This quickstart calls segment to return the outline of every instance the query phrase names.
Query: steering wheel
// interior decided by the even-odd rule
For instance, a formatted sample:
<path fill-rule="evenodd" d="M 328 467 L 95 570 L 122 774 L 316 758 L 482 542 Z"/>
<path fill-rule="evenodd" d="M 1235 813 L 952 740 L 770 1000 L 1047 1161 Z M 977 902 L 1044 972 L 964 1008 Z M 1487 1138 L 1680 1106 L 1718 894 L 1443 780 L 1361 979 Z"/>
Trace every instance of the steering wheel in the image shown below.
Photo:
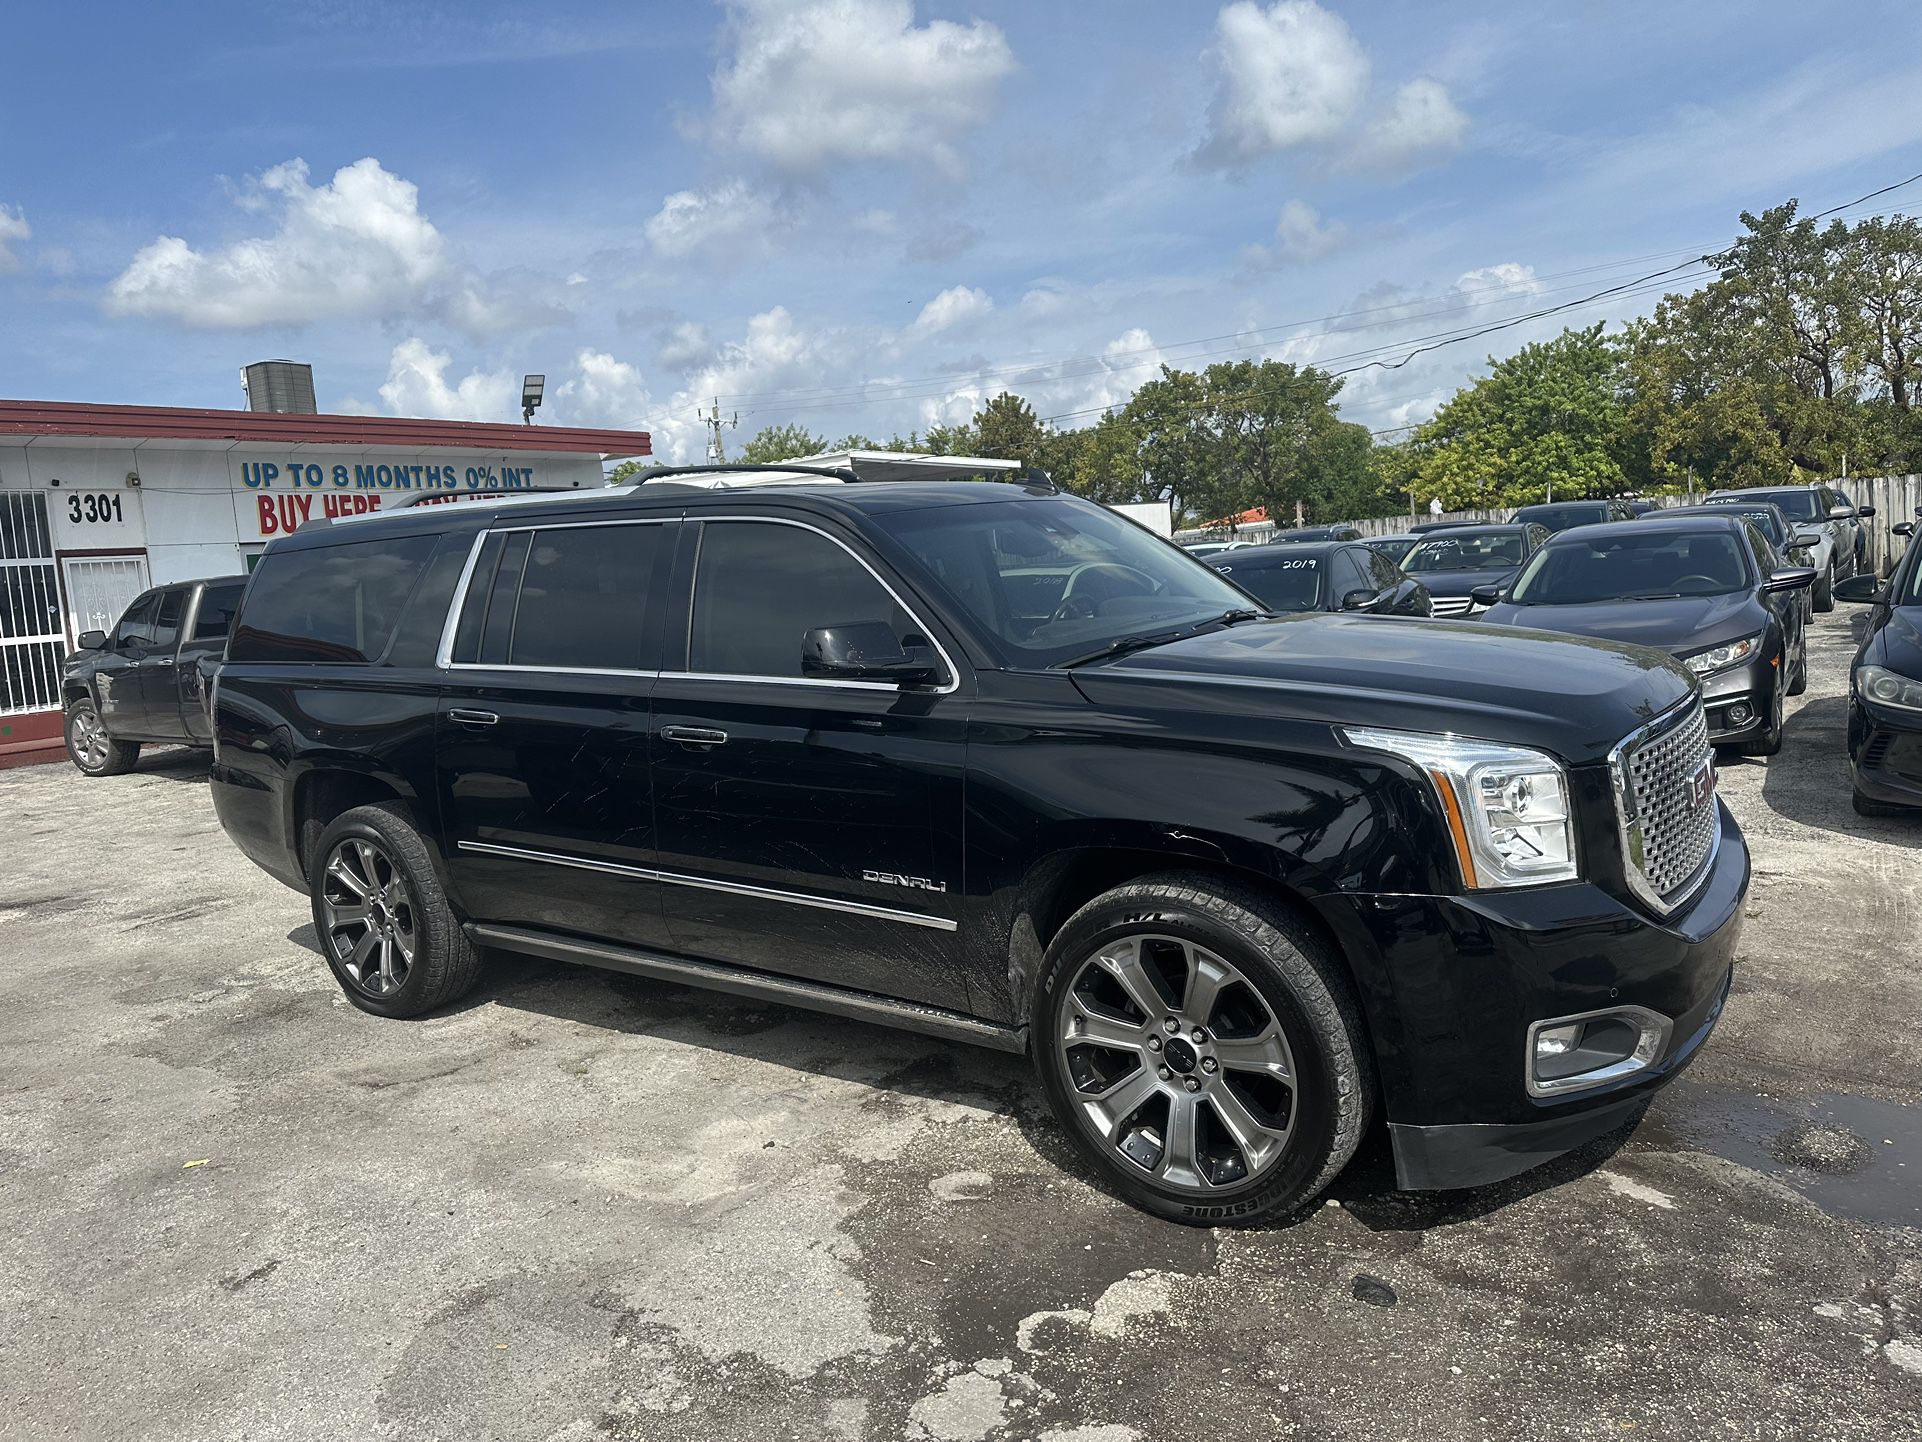
<path fill-rule="evenodd" d="M 1684 592 L 1692 583 L 1699 583 L 1706 588 L 1713 589 L 1723 584 L 1715 578 L 1704 575 L 1688 575 L 1680 578 L 1673 583 L 1677 592 Z"/>
<path fill-rule="evenodd" d="M 1095 602 L 1082 594 L 1084 578 L 1097 577 L 1124 583 L 1124 589 L 1152 594 L 1161 589 L 1160 583 L 1146 573 L 1124 564 L 1111 562 L 1088 562 L 1075 567 L 1067 578 L 1060 603 L 1050 617 L 1050 622 L 1088 618 L 1095 614 Z"/>

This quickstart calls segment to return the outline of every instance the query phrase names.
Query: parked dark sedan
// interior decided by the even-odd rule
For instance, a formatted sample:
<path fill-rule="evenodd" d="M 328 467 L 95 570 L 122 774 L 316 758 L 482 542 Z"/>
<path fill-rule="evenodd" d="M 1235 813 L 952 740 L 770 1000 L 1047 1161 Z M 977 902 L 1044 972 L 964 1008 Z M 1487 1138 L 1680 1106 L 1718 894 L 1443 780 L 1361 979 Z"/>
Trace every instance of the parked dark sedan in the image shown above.
<path fill-rule="evenodd" d="M 1428 587 L 1436 617 L 1469 616 L 1485 608 L 1472 597 L 1477 587 L 1507 585 L 1548 539 L 1548 531 L 1538 525 L 1512 523 L 1455 527 L 1425 536 L 1403 562 L 1403 569 Z"/>
<path fill-rule="evenodd" d="M 1538 504 L 1525 506 L 1517 510 L 1510 519 L 1514 522 L 1540 524 L 1552 534 L 1577 526 L 1635 519 L 1636 513 L 1625 500 L 1601 499 Z"/>
<path fill-rule="evenodd" d="M 1358 541 L 1364 538 L 1359 528 L 1347 523 L 1320 527 L 1303 527 L 1277 531 L 1270 539 L 1270 544 L 1334 541 Z"/>
<path fill-rule="evenodd" d="M 1209 559 L 1210 564 L 1275 612 L 1350 611 L 1371 614 L 1428 617 L 1431 612 L 1428 590 L 1388 560 L 1362 545 L 1348 542 L 1308 542 L 1282 547 L 1262 547 Z"/>
<path fill-rule="evenodd" d="M 1551 539 L 1503 596 L 1488 587 L 1476 597 L 1490 604 L 1486 621 L 1653 646 L 1670 652 L 1700 678 L 1711 740 L 1715 745 L 1740 745 L 1748 755 L 1774 755 L 1781 747 L 1785 695 L 1800 693 L 1807 685 L 1805 616 L 1797 593 L 1810 587 L 1816 573 L 1809 567 L 1788 567 L 1758 530 L 1738 517 L 1662 515 L 1624 523 L 1578 528 Z"/>
<path fill-rule="evenodd" d="M 1905 521 L 1891 529 L 1912 539 L 1888 583 L 1881 583 L 1872 575 L 1858 575 L 1836 584 L 1837 600 L 1872 603 L 1866 637 L 1855 658 L 1851 673 L 1848 743 L 1854 774 L 1853 799 L 1856 812 L 1867 815 L 1909 814 L 1922 807 L 1922 546 L 1913 542 L 1914 525 Z"/>
<path fill-rule="evenodd" d="M 1369 549 L 1384 557 L 1399 567 L 1422 537 L 1412 531 L 1381 536 L 1365 537 L 1363 542 Z"/>

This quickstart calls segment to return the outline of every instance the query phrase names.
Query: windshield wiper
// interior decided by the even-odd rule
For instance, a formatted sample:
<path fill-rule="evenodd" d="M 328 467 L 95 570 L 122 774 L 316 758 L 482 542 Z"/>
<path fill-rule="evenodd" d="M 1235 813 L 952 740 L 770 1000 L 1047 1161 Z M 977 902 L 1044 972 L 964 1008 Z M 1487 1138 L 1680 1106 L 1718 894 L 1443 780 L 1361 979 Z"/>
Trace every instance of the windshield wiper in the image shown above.
<path fill-rule="evenodd" d="M 1619 598 L 1628 601 L 1649 601 L 1675 599 L 1682 599 L 1681 593 L 1663 593 L 1659 594 L 1637 595 Z"/>
<path fill-rule="evenodd" d="M 1153 633 L 1140 633 L 1123 636 L 1094 651 L 1057 663 L 1061 669 L 1073 668 L 1100 660 L 1113 658 L 1161 645 L 1197 633 L 1201 627 L 1218 624 L 1228 626 L 1244 621 L 1262 618 L 1263 612 L 1247 608 L 1237 608 L 1180 627 Z"/>

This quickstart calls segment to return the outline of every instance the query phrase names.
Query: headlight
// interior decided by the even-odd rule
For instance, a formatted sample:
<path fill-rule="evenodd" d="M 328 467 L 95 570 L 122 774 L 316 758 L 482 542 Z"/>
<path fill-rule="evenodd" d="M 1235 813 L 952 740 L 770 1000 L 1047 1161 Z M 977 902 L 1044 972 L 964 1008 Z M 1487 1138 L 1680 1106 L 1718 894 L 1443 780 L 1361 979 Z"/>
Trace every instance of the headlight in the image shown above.
<path fill-rule="evenodd" d="M 1909 678 L 1875 665 L 1863 665 L 1855 672 L 1854 683 L 1858 695 L 1879 704 L 1906 709 L 1922 710 L 1922 682 Z"/>
<path fill-rule="evenodd" d="M 1705 676 L 1748 661 L 1759 653 L 1764 639 L 1763 632 L 1691 654 L 1681 658 L 1686 666 L 1697 676 Z"/>
<path fill-rule="evenodd" d="M 1452 736 L 1369 728 L 1343 728 L 1341 733 L 1350 745 L 1395 754 L 1421 769 L 1433 785 L 1452 836 L 1465 884 L 1472 889 L 1512 887 L 1578 878 L 1566 772 L 1552 757 L 1537 751 Z"/>

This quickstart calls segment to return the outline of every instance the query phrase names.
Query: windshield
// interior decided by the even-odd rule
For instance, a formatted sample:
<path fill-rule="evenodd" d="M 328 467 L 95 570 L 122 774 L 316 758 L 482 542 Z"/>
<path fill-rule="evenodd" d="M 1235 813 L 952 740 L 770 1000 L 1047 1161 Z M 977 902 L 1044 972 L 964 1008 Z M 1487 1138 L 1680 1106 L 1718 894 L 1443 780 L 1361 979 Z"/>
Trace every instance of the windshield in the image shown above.
<path fill-rule="evenodd" d="M 1046 666 L 1081 656 L 1126 637 L 1175 629 L 1248 608 L 1248 597 L 1212 568 L 1128 520 L 1088 501 L 1061 496 L 1014 501 L 951 505 L 876 516 L 877 524 L 907 550 L 954 607 L 1001 643 L 1018 663 Z"/>
<path fill-rule="evenodd" d="M 1826 513 L 1820 505 L 1820 494 L 1805 488 L 1770 492 L 1764 495 L 1744 495 L 1708 496 L 1704 504 L 1720 506 L 1725 505 L 1752 505 L 1758 501 L 1766 501 L 1775 505 L 1793 520 L 1826 520 Z"/>
<path fill-rule="evenodd" d="M 1319 609 L 1323 572 L 1322 557 L 1306 557 L 1259 564 L 1250 563 L 1236 564 L 1232 558 L 1224 558 L 1222 565 L 1237 583 L 1254 595 L 1269 609 L 1280 612 L 1299 612 Z"/>
<path fill-rule="evenodd" d="M 1417 541 L 1409 537 L 1391 537 L 1369 540 L 1362 542 L 1369 550 L 1394 562 L 1399 566 Z"/>
<path fill-rule="evenodd" d="M 1726 594 L 1749 588 L 1749 572 L 1736 538 L 1723 531 L 1695 534 L 1663 530 L 1644 535 L 1613 535 L 1597 540 L 1582 539 L 1578 530 L 1545 546 L 1519 578 L 1508 599 L 1516 605 L 1570 605 L 1609 601 Z"/>
<path fill-rule="evenodd" d="M 1512 569 L 1524 560 L 1524 538 L 1520 533 L 1459 535 L 1443 533 L 1422 541 L 1401 564 L 1408 573 Z"/>
<path fill-rule="evenodd" d="M 1605 505 L 1593 503 L 1573 503 L 1564 505 L 1541 505 L 1526 507 L 1516 513 L 1511 520 L 1539 524 L 1553 532 L 1579 525 L 1597 522 L 1606 518 L 1607 510 Z"/>

